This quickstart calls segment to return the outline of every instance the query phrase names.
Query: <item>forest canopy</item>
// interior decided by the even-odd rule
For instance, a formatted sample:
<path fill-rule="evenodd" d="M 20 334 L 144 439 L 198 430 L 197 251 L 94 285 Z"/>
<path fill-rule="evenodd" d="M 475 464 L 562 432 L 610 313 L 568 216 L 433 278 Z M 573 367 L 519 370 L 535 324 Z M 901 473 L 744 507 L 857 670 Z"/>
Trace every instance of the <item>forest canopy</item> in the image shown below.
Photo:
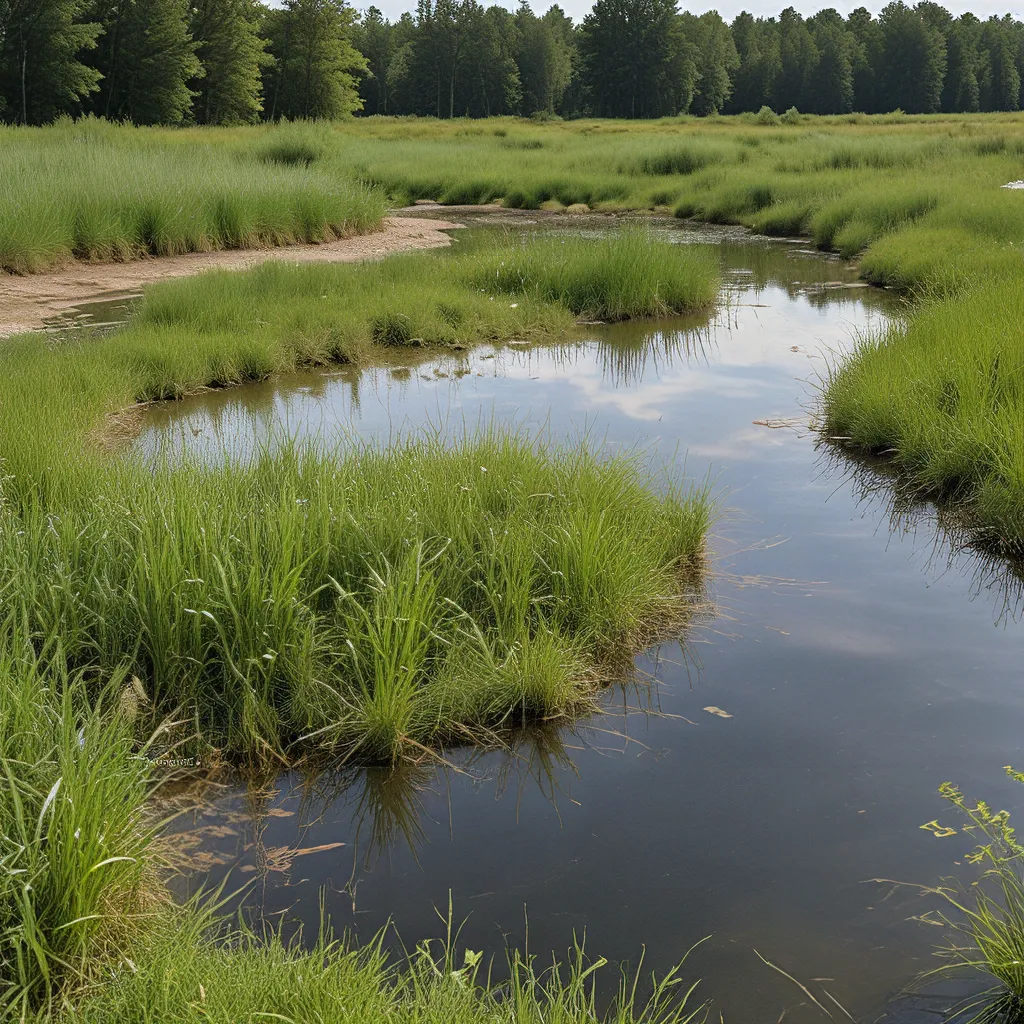
<path fill-rule="evenodd" d="M 556 5 L 539 15 L 524 1 L 515 12 L 469 0 L 419 0 L 416 10 L 389 22 L 375 6 L 360 14 L 344 0 L 287 0 L 272 9 L 260 0 L 0 0 L 0 120 L 39 125 L 59 117 L 92 115 L 142 124 L 234 124 L 297 118 L 341 119 L 358 114 L 482 117 L 496 115 L 638 118 L 770 110 L 825 114 L 1011 111 L 1024 108 L 1024 25 L 1009 15 L 982 20 L 969 13 L 957 17 L 929 0 L 911 7 L 894 0 L 876 17 L 863 7 L 844 17 L 831 7 L 805 19 L 792 7 L 771 18 L 741 13 L 729 25 L 715 11 L 697 15 L 679 10 L 674 0 L 601 0 L 576 24 Z"/>

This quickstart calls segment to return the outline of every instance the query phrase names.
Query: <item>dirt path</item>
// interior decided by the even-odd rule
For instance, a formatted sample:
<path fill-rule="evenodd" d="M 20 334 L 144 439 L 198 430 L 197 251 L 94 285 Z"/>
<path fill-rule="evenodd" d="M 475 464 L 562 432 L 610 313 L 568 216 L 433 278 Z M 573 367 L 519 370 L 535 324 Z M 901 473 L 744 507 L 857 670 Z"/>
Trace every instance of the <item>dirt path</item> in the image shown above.
<path fill-rule="evenodd" d="M 54 271 L 20 277 L 0 273 L 0 337 L 42 327 L 47 319 L 63 311 L 86 302 L 123 297 L 137 293 L 148 283 L 197 274 L 212 268 L 245 269 L 271 259 L 299 262 L 319 261 L 342 262 L 377 259 L 400 251 L 442 247 L 450 244 L 450 237 L 443 232 L 463 226 L 455 222 L 413 217 L 391 216 L 385 218 L 383 231 L 352 237 L 321 245 L 301 245 L 275 249 L 221 251 L 150 259 L 126 263 L 77 263 Z"/>

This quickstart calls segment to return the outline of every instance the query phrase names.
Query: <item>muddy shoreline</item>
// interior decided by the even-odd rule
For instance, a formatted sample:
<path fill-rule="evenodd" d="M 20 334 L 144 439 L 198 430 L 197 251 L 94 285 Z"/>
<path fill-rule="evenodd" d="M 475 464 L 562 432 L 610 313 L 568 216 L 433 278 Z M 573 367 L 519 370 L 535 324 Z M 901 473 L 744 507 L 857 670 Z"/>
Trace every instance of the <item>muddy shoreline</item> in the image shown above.
<path fill-rule="evenodd" d="M 0 275 L 0 337 L 42 328 L 50 318 L 83 303 L 135 296 L 144 286 L 158 281 L 195 275 L 211 269 L 247 269 L 272 259 L 300 262 L 350 262 L 379 259 L 398 252 L 448 246 L 451 240 L 445 232 L 463 226 L 453 221 L 396 215 L 386 217 L 380 231 L 350 237 L 327 243 L 252 250 L 225 250 L 172 257 L 159 257 L 124 263 L 75 263 L 56 270 L 27 276 Z"/>

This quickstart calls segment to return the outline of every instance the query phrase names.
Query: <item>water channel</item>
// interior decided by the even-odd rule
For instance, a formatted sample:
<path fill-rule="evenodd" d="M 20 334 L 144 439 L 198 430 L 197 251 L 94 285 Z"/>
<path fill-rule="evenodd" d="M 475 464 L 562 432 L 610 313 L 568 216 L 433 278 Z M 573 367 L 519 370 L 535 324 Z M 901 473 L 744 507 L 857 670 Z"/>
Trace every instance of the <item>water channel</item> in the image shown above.
<path fill-rule="evenodd" d="M 671 225 L 662 227 L 682 244 L 703 240 L 717 247 L 726 274 L 722 306 L 712 318 L 588 327 L 564 343 L 423 355 L 385 365 L 305 373 L 153 408 L 137 443 L 146 456 L 182 450 L 240 456 L 287 433 L 380 439 L 423 428 L 451 432 L 494 419 L 557 438 L 587 433 L 596 445 L 637 446 L 697 479 L 710 474 L 724 510 L 713 536 L 712 611 L 700 617 L 681 645 L 669 644 L 638 659 L 658 714 L 644 714 L 645 691 L 611 688 L 605 714 L 571 729 L 525 734 L 515 752 L 451 752 L 449 765 L 315 776 L 284 775 L 262 788 L 212 788 L 202 808 L 176 822 L 198 865 L 184 885 L 253 881 L 244 903 L 267 920 L 318 926 L 321 898 L 334 925 L 366 939 L 391 919 L 407 945 L 442 932 L 435 912 L 452 898 L 465 945 L 499 956 L 508 942 L 534 951 L 562 950 L 584 930 L 589 950 L 633 963 L 646 944 L 648 968 L 665 969 L 707 935 L 687 967 L 728 1023 L 826 1021 L 795 986 L 760 961 L 758 952 L 821 994 L 825 988 L 858 1020 L 941 1021 L 942 992 L 910 1004 L 897 997 L 918 972 L 931 966 L 942 931 L 917 920 L 936 904 L 879 878 L 931 885 L 944 876 L 974 877 L 963 856 L 975 843 L 961 831 L 941 839 L 919 826 L 933 820 L 961 828 L 935 790 L 947 779 L 1012 811 L 1024 794 L 1001 770 L 1018 759 L 1024 699 L 1016 578 L 946 535 L 928 509 L 898 509 L 885 479 L 824 449 L 808 426 L 825 363 L 900 311 L 893 295 L 860 285 L 852 268 L 793 243 Z"/>

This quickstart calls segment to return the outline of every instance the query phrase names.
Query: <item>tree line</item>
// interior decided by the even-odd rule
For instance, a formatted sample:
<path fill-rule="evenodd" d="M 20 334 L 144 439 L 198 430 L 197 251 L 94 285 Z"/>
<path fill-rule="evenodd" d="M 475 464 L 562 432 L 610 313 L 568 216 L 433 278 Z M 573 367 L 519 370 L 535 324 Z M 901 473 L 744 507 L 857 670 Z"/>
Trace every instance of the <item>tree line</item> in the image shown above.
<path fill-rule="evenodd" d="M 1024 25 L 1010 17 L 955 16 L 929 0 L 911 7 L 894 0 L 876 17 L 863 7 L 844 17 L 831 8 L 804 19 L 793 7 L 767 19 L 742 12 L 730 25 L 714 12 L 697 15 L 677 10 L 676 0 L 596 0 L 591 12 L 577 25 L 556 5 L 540 16 L 524 2 L 515 12 L 469 0 L 419 0 L 416 10 L 390 22 L 373 6 L 360 17 L 345 0 L 287 0 L 273 9 L 260 0 L 0 0 L 0 119 L 38 125 L 61 115 L 92 115 L 144 124 L 229 124 L 293 118 L 341 118 L 355 113 L 482 117 L 491 115 L 649 117 L 791 109 L 820 114 L 902 111 L 916 113 L 1016 110 L 1024 108 Z"/>

